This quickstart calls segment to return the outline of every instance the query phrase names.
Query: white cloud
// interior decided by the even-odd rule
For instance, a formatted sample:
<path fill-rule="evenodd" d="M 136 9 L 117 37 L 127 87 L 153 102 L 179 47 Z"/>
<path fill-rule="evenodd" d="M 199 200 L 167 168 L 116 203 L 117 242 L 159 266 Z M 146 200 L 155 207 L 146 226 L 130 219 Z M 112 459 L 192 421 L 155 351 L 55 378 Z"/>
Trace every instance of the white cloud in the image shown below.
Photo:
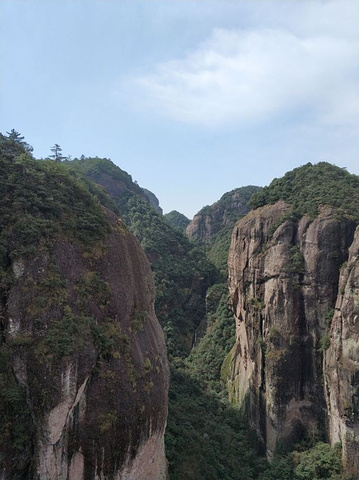
<path fill-rule="evenodd" d="M 141 95 L 141 102 L 147 109 L 177 121 L 205 126 L 252 125 L 287 116 L 305 116 L 325 124 L 336 125 L 345 125 L 359 119 L 359 99 L 358 84 L 359 72 L 357 31 L 348 20 L 347 2 L 342 3 L 342 11 L 338 6 L 339 2 L 316 2 L 309 2 L 307 9 L 299 8 L 295 28 L 293 20 L 296 16 L 295 7 L 287 18 L 288 29 L 283 18 L 279 27 L 273 26 L 273 19 L 269 22 L 270 28 L 265 27 L 233 30 L 215 29 L 207 40 L 182 58 L 157 65 L 152 73 L 132 79 Z M 314 24 L 320 25 L 321 20 L 324 26 L 315 33 Z"/>

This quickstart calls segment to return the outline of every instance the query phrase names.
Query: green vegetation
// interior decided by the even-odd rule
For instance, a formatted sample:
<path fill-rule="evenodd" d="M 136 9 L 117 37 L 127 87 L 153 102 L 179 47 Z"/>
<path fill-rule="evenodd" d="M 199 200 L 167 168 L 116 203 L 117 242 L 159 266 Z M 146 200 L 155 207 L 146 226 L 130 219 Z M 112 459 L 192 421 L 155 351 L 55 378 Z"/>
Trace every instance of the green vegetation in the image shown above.
<path fill-rule="evenodd" d="M 109 431 L 114 428 L 118 419 L 118 415 L 116 411 L 110 411 L 104 414 L 100 414 L 98 418 L 98 424 L 100 433 L 103 434 Z"/>
<path fill-rule="evenodd" d="M 320 207 L 327 206 L 331 206 L 337 211 L 338 215 L 347 215 L 359 222 L 359 176 L 350 174 L 346 170 L 324 162 L 313 165 L 310 163 L 295 169 L 285 174 L 282 178 L 273 180 L 269 186 L 264 188 L 252 197 L 249 204 L 252 208 L 256 208 L 283 200 L 292 206 L 292 213 L 299 218 L 306 214 L 314 217 L 318 215 Z"/>
<path fill-rule="evenodd" d="M 50 248 L 55 238 L 64 235 L 70 239 L 88 245 L 101 239 L 110 231 L 109 224 L 102 211 L 100 203 L 86 188 L 83 183 L 70 177 L 64 167 L 60 164 L 48 161 L 36 161 L 26 153 L 22 152 L 20 145 L 8 141 L 1 135 L 0 142 L 0 166 L 3 173 L 0 179 L 0 197 L 5 200 L 1 205 L 1 225 L 0 242 L 2 254 L 2 262 L 6 261 L 6 254 L 13 258 L 26 254 L 36 254 L 39 248 Z"/>
<path fill-rule="evenodd" d="M 298 246 L 292 246 L 290 250 L 290 258 L 289 269 L 291 273 L 295 273 L 300 274 L 305 272 L 305 266 L 303 254 L 301 252 Z"/>
<path fill-rule="evenodd" d="M 143 191 L 130 176 L 107 159 L 85 158 L 62 162 L 36 161 L 24 149 L 23 138 L 16 131 L 11 139 L 0 136 L 0 164 L 3 175 L 0 179 L 0 196 L 6 200 L 0 207 L 0 295 L 5 306 L 7 288 L 14 279 L 9 267 L 12 260 L 36 255 L 40 251 L 51 257 L 46 272 L 37 283 L 30 278 L 24 282 L 25 291 L 34 293 L 26 306 L 26 313 L 34 318 L 33 332 L 20 331 L 11 341 L 0 336 L 0 466 L 15 462 L 14 479 L 30 478 L 33 428 L 24 390 L 11 371 L 10 355 L 30 353 L 45 367 L 56 368 L 56 363 L 92 348 L 96 349 L 99 362 L 108 362 L 115 358 L 123 358 L 127 366 L 131 383 L 135 390 L 137 375 L 132 364 L 130 337 L 121 331 L 120 323 L 105 315 L 111 293 L 108 283 L 95 271 L 86 271 L 69 292 L 67 281 L 51 260 L 55 243 L 67 239 L 79 247 L 90 264 L 103 254 L 102 239 L 112 230 L 102 210 L 104 206 L 121 216 L 141 243 L 150 261 L 156 285 L 156 312 L 166 336 L 171 367 L 168 426 L 165 440 L 171 480 L 272 480 L 341 479 L 339 451 L 319 442 L 310 449 L 276 456 L 271 465 L 257 456 L 248 440 L 244 422 L 238 411 L 229 405 L 224 383 L 219 379 L 228 366 L 235 337 L 235 327 L 232 313 L 228 307 L 227 260 L 231 231 L 236 221 L 248 212 L 247 204 L 252 195 L 251 205 L 257 207 L 283 198 L 293 206 L 290 215 L 317 214 L 320 206 L 331 205 L 341 214 L 358 218 L 358 178 L 328 164 L 308 165 L 295 170 L 258 193 L 259 187 L 247 187 L 227 193 L 215 204 L 201 210 L 200 214 L 211 218 L 213 230 L 211 238 L 190 243 L 182 233 L 189 220 L 175 211 L 163 217 L 151 208 Z M 273 327 L 267 346 L 261 338 L 257 340 L 267 359 L 277 362 L 288 353 L 280 343 L 280 333 Z M 130 332 L 137 334 L 143 330 L 148 319 L 148 312 L 135 308 L 129 323 Z M 149 395 L 155 386 L 150 377 L 159 367 L 143 356 L 144 391 Z M 111 411 L 98 416 L 98 430 L 105 435 L 118 420 L 117 412 Z M 304 260 L 296 246 L 291 249 L 290 272 L 303 273 Z M 100 320 L 88 314 L 88 303 L 94 303 L 101 313 Z M 259 312 L 265 307 L 260 298 L 253 298 L 250 302 L 252 309 Z M 324 335 L 320 341 L 320 351 L 328 347 L 328 337 Z M 44 312 L 51 312 L 51 322 L 41 319 Z M 70 294 L 74 296 L 73 309 L 69 305 Z M 192 347 L 196 332 L 199 337 Z M 119 231 L 126 232 L 125 227 L 119 226 Z"/>
<path fill-rule="evenodd" d="M 202 247 L 189 242 L 180 231 L 174 228 L 161 216 L 156 213 L 136 190 L 129 177 L 108 161 L 84 159 L 76 162 L 79 175 L 81 169 L 102 185 L 110 194 L 126 224 L 139 239 L 151 263 L 156 286 L 156 313 L 165 333 L 172 372 L 169 397 L 169 415 L 166 435 L 167 455 L 170 465 L 171 480 L 254 478 L 255 455 L 246 439 L 246 434 L 238 412 L 228 405 L 224 386 L 220 380 L 221 365 L 234 343 L 234 320 L 227 304 L 228 290 L 225 283 L 215 284 L 222 277 L 207 258 Z M 130 321 L 131 330 L 137 331 L 141 329 L 147 317 L 146 312 L 135 311 Z M 207 326 L 204 336 L 188 358 L 196 329 L 205 322 Z M 143 371 L 150 372 L 153 367 L 146 358 Z M 114 178 L 118 180 L 117 188 L 108 180 L 117 168 Z M 153 384 L 149 381 L 146 386 L 149 393 Z"/>
<path fill-rule="evenodd" d="M 179 212 L 175 210 L 172 211 L 164 215 L 165 220 L 175 229 L 178 230 L 183 233 L 185 232 L 186 228 L 190 222 L 190 221 L 186 216 Z"/>
<path fill-rule="evenodd" d="M 119 186 L 138 195 L 145 199 L 145 194 L 137 184 L 132 181 L 131 175 L 121 169 L 110 160 L 105 158 L 93 157 L 87 157 L 89 158 L 81 157 L 83 158 L 64 162 L 67 167 L 73 172 L 78 172 L 82 177 L 84 176 L 101 185 L 106 184 L 108 193 L 111 195 L 116 189 Z"/>
<path fill-rule="evenodd" d="M 342 473 L 340 454 L 340 445 L 333 448 L 328 444 L 323 442 L 318 442 L 311 447 L 304 449 L 299 445 L 295 447 L 299 449 L 285 455 L 276 455 L 271 464 L 266 466 L 264 471 L 259 475 L 258 480 L 323 480 L 327 479 L 332 480 L 350 480 L 352 476 Z"/>
<path fill-rule="evenodd" d="M 323 352 L 327 350 L 330 346 L 330 339 L 329 335 L 326 334 L 321 337 L 319 343 L 320 345 L 318 351 Z"/>
<path fill-rule="evenodd" d="M 107 282 L 101 279 L 97 272 L 88 272 L 79 280 L 78 280 L 75 286 L 75 292 L 77 293 L 80 303 L 83 307 L 87 305 L 89 301 L 95 302 L 101 309 L 106 306 L 110 298 L 111 290 Z"/>
<path fill-rule="evenodd" d="M 91 340 L 91 325 L 93 322 L 93 318 L 74 315 L 69 306 L 65 306 L 64 315 L 60 320 L 53 320 L 46 332 L 46 336 L 40 341 L 36 349 L 36 354 L 39 359 L 47 362 L 58 361 L 75 353 L 79 353 L 89 345 Z"/>
<path fill-rule="evenodd" d="M 10 132 L 6 132 L 8 135 L 8 139 L 22 147 L 27 153 L 31 154 L 33 151 L 33 147 L 27 143 L 24 139 L 25 137 L 23 136 L 18 132 L 14 129 L 13 128 Z"/>
<path fill-rule="evenodd" d="M 207 292 L 207 331 L 205 335 L 198 343 L 189 356 L 187 362 L 191 376 L 205 384 L 208 391 L 216 393 L 222 398 L 226 398 L 226 393 L 223 385 L 220 380 L 221 368 L 224 360 L 233 346 L 235 341 L 235 325 L 232 313 L 228 306 L 228 288 L 226 284 L 216 284 L 209 288 Z"/>
<path fill-rule="evenodd" d="M 298 480 L 315 480 L 330 479 L 341 472 L 340 449 L 332 448 L 327 443 L 320 442 L 311 449 L 298 454 L 298 463 L 293 472 Z"/>
<path fill-rule="evenodd" d="M 169 403 L 169 415 L 166 436 L 166 452 L 169 463 L 169 471 L 171 480 L 210 480 L 219 479 L 230 480 L 234 479 L 249 480 L 255 478 L 256 461 L 254 453 L 247 440 L 246 433 L 237 411 L 227 403 L 219 401 L 214 394 L 206 393 L 202 384 L 183 369 L 173 369 L 171 375 L 171 385 Z"/>
<path fill-rule="evenodd" d="M 0 341 L 0 416 L 1 420 L 0 425 L 0 469 L 7 468 L 11 473 L 12 480 L 21 480 L 24 478 L 31 478 L 33 473 L 32 456 L 32 447 L 33 443 L 34 429 L 29 408 L 26 402 L 26 395 L 25 388 L 18 383 L 12 371 L 11 364 L 10 352 L 6 346 Z"/>
<path fill-rule="evenodd" d="M 148 312 L 135 309 L 135 311 L 130 320 L 130 326 L 133 331 L 138 332 L 143 330 L 145 324 L 148 319 Z"/>

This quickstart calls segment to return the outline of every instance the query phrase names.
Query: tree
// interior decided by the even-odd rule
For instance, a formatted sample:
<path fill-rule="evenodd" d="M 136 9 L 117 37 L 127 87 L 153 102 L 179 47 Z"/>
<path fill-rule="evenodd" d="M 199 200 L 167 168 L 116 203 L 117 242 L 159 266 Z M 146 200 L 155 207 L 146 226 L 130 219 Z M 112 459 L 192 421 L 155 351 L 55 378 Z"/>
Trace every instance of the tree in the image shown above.
<path fill-rule="evenodd" d="M 50 159 L 51 158 L 56 162 L 60 162 L 66 158 L 67 157 L 62 156 L 62 149 L 59 144 L 55 144 L 51 149 L 51 150 L 53 153 L 53 155 L 50 155 Z"/>
<path fill-rule="evenodd" d="M 27 152 L 31 154 L 34 148 L 25 141 L 24 140 L 25 137 L 24 136 L 20 136 L 22 135 L 14 129 L 13 129 L 9 132 L 5 132 L 8 134 L 8 138 L 17 144 L 21 145 Z"/>
<path fill-rule="evenodd" d="M 294 472 L 296 476 L 299 480 L 318 480 L 329 479 L 334 475 L 339 473 L 341 469 L 340 452 L 337 448 L 333 448 L 328 444 L 320 442 L 311 449 L 300 454 L 299 457 L 299 462 Z"/>

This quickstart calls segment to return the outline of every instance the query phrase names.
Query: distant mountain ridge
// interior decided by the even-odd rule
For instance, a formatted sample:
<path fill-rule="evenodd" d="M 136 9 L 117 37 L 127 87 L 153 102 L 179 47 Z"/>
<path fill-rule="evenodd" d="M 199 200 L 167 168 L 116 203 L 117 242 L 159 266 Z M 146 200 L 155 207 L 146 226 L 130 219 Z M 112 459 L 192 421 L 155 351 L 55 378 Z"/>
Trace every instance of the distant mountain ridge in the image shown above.
<path fill-rule="evenodd" d="M 176 229 L 184 233 L 190 221 L 186 216 L 179 212 L 175 210 L 172 211 L 164 215 L 164 217 L 171 226 Z"/>

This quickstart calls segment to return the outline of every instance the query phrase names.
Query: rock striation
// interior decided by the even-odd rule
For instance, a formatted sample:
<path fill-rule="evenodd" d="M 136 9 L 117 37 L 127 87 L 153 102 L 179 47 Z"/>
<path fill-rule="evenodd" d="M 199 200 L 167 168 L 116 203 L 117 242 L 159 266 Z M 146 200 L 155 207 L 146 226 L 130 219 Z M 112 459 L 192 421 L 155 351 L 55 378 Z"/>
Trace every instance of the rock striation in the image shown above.
<path fill-rule="evenodd" d="M 359 469 L 359 226 L 355 234 L 354 240 L 350 248 L 348 261 L 343 265 L 340 271 L 339 290 L 330 332 L 330 347 L 325 351 L 324 373 L 325 391 L 328 408 L 328 416 L 329 436 L 332 443 L 342 443 L 343 459 L 346 471 L 351 474 L 358 475 Z"/>
<path fill-rule="evenodd" d="M 315 218 L 305 215 L 299 218 L 293 215 L 289 204 L 281 200 L 252 211 L 237 223 L 233 231 L 229 259 L 229 287 L 236 323 L 236 343 L 226 363 L 226 373 L 231 400 L 245 409 L 251 430 L 255 432 L 260 446 L 271 459 L 277 449 L 284 445 L 288 447 L 305 438 L 324 438 L 329 428 L 331 442 L 342 441 L 344 461 L 358 473 L 358 327 L 356 323 L 358 315 L 358 230 L 354 240 L 356 223 L 350 216 L 338 215 L 332 207 L 322 207 Z M 347 267 L 340 268 L 348 260 Z"/>

